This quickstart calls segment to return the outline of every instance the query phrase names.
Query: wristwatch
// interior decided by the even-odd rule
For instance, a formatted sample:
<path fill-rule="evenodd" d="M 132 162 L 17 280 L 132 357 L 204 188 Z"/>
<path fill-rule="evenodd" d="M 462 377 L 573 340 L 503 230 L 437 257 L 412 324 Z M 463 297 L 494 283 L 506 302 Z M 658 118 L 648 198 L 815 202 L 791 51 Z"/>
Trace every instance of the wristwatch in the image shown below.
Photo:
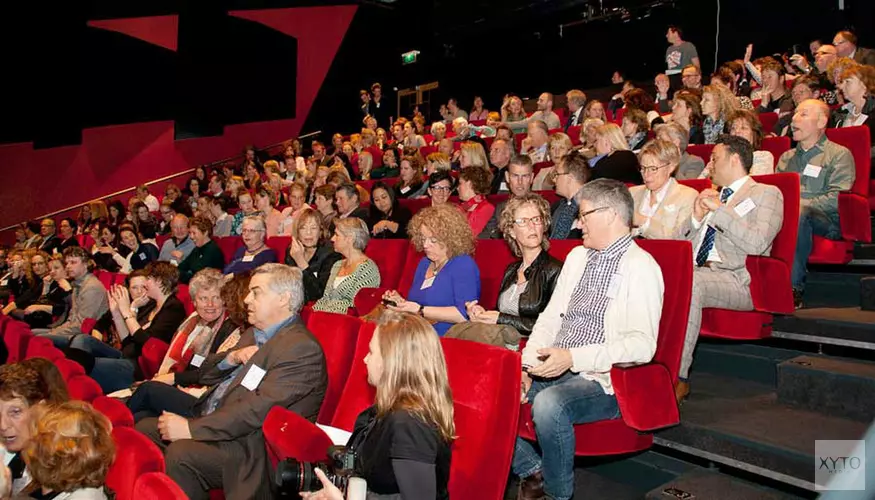
<path fill-rule="evenodd" d="M 421 304 L 419 304 L 419 308 L 417 312 L 417 314 L 421 316 L 422 317 L 424 317 L 424 306 Z"/>

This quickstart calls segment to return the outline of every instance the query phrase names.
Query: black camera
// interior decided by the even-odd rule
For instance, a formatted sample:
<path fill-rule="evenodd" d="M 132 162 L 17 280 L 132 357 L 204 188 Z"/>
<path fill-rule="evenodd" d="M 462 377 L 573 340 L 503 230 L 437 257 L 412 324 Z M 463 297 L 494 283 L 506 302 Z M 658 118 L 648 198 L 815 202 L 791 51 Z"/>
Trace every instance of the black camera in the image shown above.
<path fill-rule="evenodd" d="M 329 480 L 345 494 L 349 478 L 354 475 L 355 459 L 355 453 L 344 446 L 331 446 L 328 451 L 329 460 L 325 462 L 302 462 L 292 458 L 288 458 L 278 463 L 275 476 L 275 481 L 279 498 L 300 498 L 299 492 L 317 491 L 323 488 L 314 471 L 317 467 L 322 469 Z"/>

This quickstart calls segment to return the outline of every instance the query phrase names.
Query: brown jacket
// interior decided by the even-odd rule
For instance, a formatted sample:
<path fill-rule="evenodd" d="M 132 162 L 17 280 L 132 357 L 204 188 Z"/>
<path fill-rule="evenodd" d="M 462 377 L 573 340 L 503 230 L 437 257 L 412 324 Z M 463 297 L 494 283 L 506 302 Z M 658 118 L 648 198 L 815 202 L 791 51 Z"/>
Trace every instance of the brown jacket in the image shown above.
<path fill-rule="evenodd" d="M 293 411 L 311 421 L 315 421 L 325 394 L 328 381 L 325 357 L 320 344 L 300 321 L 296 320 L 280 330 L 260 348 L 237 374 L 225 394 L 219 407 L 209 415 L 189 420 L 192 439 L 202 442 L 208 442 L 220 448 L 228 457 L 223 472 L 224 492 L 227 499 L 269 498 L 273 472 L 266 453 L 262 425 L 271 407 L 280 406 Z M 209 356 L 202 366 L 200 383 L 212 386 L 197 402 L 194 409 L 196 414 L 200 414 L 213 391 L 231 371 L 223 371 L 217 366 L 229 352 Z M 253 364 L 265 370 L 266 374 L 253 392 L 240 384 Z M 254 329 L 250 328 L 242 336 L 236 347 L 238 349 L 255 344 Z"/>

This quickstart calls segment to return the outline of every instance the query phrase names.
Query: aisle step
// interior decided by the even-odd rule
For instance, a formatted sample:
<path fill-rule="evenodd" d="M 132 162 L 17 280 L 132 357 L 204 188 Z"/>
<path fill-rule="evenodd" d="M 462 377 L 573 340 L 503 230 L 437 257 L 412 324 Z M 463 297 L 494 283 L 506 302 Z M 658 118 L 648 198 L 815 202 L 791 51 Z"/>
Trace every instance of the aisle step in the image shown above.
<path fill-rule="evenodd" d="M 830 357 L 804 355 L 780 363 L 777 368 L 778 374 L 777 394 L 779 403 L 832 416 L 847 418 L 867 423 L 875 419 L 875 363 L 847 360 Z"/>

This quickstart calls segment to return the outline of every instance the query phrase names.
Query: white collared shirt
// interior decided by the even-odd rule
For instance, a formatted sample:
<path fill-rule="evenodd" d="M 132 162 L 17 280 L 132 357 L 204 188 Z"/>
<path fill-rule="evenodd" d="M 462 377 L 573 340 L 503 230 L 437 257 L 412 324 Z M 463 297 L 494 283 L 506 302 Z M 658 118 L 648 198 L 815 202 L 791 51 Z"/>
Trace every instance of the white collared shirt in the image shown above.
<path fill-rule="evenodd" d="M 745 176 L 733 182 L 729 187 L 732 191 L 732 193 L 723 205 L 728 205 L 739 191 L 750 178 L 750 176 Z M 698 222 L 693 215 L 692 217 L 692 227 L 697 230 L 704 224 L 709 224 L 714 212 L 710 211 L 705 217 L 702 222 Z M 722 262 L 715 242 L 706 260 L 716 262 Z M 707 231 L 702 231 L 695 248 L 693 255 L 697 255 L 707 233 Z"/>

